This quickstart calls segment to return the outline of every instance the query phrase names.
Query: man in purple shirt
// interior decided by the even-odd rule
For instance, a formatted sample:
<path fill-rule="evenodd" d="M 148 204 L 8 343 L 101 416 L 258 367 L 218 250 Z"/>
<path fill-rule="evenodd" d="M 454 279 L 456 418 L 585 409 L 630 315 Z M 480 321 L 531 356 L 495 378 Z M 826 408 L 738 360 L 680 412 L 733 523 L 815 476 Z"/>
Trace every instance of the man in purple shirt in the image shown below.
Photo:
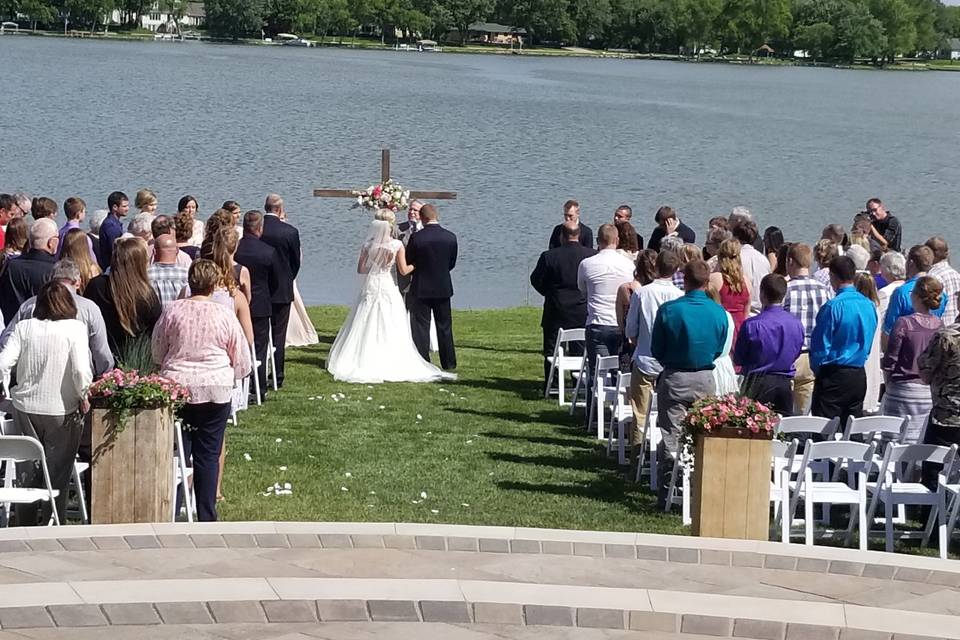
<path fill-rule="evenodd" d="M 73 229 L 80 229 L 81 225 L 86 215 L 86 206 L 84 201 L 78 197 L 69 197 L 64 202 L 63 208 L 67 221 L 59 230 L 59 239 L 58 258 L 64 247 L 64 239 L 67 233 Z M 94 251 L 92 241 L 88 235 L 87 240 L 91 260 L 96 263 L 96 255 Z"/>
<path fill-rule="evenodd" d="M 804 345 L 804 329 L 801 321 L 782 307 L 787 287 L 786 279 L 777 274 L 769 274 L 762 279 L 760 285 L 761 313 L 745 321 L 738 335 L 733 355 L 734 363 L 742 368 L 743 382 L 741 389 L 744 395 L 765 404 L 782 415 L 789 416 L 793 411 L 793 398 L 792 383 L 795 372 L 795 363 Z"/>

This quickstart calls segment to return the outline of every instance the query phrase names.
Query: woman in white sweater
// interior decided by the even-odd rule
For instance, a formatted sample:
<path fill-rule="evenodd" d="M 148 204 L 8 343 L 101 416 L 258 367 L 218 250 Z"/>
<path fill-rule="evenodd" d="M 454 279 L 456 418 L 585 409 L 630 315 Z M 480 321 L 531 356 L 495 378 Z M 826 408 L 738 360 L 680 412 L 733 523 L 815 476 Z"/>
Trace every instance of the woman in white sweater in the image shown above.
<path fill-rule="evenodd" d="M 11 371 L 15 365 L 17 385 L 10 390 L 15 427 L 21 434 L 37 438 L 43 446 L 53 488 L 60 492 L 55 504 L 62 519 L 67 490 L 82 431 L 83 414 L 90 408 L 84 394 L 92 381 L 91 358 L 86 327 L 76 316 L 77 310 L 71 294 L 62 283 L 54 281 L 45 284 L 38 294 L 33 318 L 18 322 L 5 347 L 0 353 L 0 376 L 5 382 L 9 380 Z M 18 480 L 23 487 L 43 487 L 42 473 L 32 462 L 17 465 Z M 36 504 L 18 506 L 16 515 L 19 526 L 38 525 Z M 50 505 L 44 505 L 44 524 L 50 519 Z"/>

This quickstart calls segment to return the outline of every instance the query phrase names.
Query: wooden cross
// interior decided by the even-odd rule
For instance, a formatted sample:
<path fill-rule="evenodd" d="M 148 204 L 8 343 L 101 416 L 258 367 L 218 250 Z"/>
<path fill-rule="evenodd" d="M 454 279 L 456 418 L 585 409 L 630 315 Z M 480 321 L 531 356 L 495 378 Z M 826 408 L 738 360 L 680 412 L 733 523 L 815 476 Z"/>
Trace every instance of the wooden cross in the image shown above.
<path fill-rule="evenodd" d="M 457 193 L 448 191 L 410 191 L 410 199 L 441 200 L 452 200 L 457 198 Z M 334 198 L 349 198 L 354 199 L 358 196 L 356 192 L 363 189 L 348 190 L 340 189 L 316 189 L 312 192 L 315 197 Z M 381 150 L 381 183 L 386 183 L 390 178 L 390 150 L 385 148 Z"/>

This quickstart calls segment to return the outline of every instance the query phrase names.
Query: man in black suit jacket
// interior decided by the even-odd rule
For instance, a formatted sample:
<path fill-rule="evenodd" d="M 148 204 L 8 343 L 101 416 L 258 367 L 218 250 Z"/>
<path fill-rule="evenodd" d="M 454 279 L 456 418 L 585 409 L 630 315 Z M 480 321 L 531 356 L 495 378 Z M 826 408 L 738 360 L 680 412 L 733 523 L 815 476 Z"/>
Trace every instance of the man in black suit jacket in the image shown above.
<path fill-rule="evenodd" d="M 275 350 L 276 378 L 278 388 L 283 386 L 285 369 L 285 343 L 291 303 L 294 299 L 294 281 L 299 271 L 301 263 L 301 248 L 299 234 L 296 228 L 282 220 L 286 217 L 281 198 L 275 194 L 269 194 L 266 199 L 264 207 L 265 212 L 261 240 L 275 249 L 279 266 L 278 279 L 278 287 L 272 296 L 271 327 L 273 345 Z"/>
<path fill-rule="evenodd" d="M 251 294 L 250 309 L 253 328 L 256 359 L 261 363 L 256 371 L 262 396 L 266 397 L 267 388 L 266 373 L 266 363 L 273 308 L 272 300 L 279 288 L 279 275 L 280 269 L 276 249 L 261 240 L 264 226 L 264 216 L 259 211 L 253 210 L 246 213 L 243 220 L 243 236 L 240 240 L 234 257 L 234 261 L 248 269 L 251 280 Z"/>
<path fill-rule="evenodd" d="M 38 294 L 39 290 L 48 280 L 55 264 L 59 240 L 57 225 L 51 218 L 41 218 L 33 223 L 29 231 L 28 248 L 21 257 L 6 260 L 0 272 L 0 309 L 4 323 L 9 322 L 17 313 L 22 303 L 28 299 Z"/>
<path fill-rule="evenodd" d="M 424 228 L 411 237 L 406 248 L 406 261 L 415 266 L 410 292 L 411 334 L 418 351 L 425 360 L 430 361 L 430 319 L 432 314 L 436 324 L 441 368 L 452 371 L 457 366 L 452 329 L 451 305 L 450 300 L 453 294 L 450 272 L 455 266 L 458 248 L 456 236 L 439 225 L 437 208 L 425 203 L 419 212 Z"/>
<path fill-rule="evenodd" d="M 563 226 L 562 232 L 563 242 L 560 246 L 542 253 L 535 268 L 530 277 L 531 284 L 544 298 L 541 326 L 543 332 L 544 380 L 549 376 L 550 365 L 546 358 L 553 355 L 559 329 L 581 328 L 585 326 L 587 312 L 585 295 L 579 290 L 577 278 L 578 268 L 584 258 L 594 255 L 597 251 L 580 245 L 579 225 Z"/>
<path fill-rule="evenodd" d="M 409 203 L 407 217 L 407 221 L 399 223 L 397 227 L 399 234 L 399 238 L 405 247 L 407 246 L 411 237 L 423 228 L 422 222 L 420 220 L 420 210 L 424 204 L 418 200 L 414 200 Z M 409 312 L 411 299 L 413 298 L 407 295 L 411 286 L 412 278 L 411 274 L 404 275 L 397 273 L 397 279 L 398 287 L 404 299 Z"/>
<path fill-rule="evenodd" d="M 548 248 L 553 249 L 562 245 L 562 229 L 567 224 L 576 224 L 579 228 L 579 242 L 582 246 L 593 249 L 594 243 L 593 231 L 587 226 L 580 223 L 579 203 L 574 200 L 568 200 L 563 207 L 563 212 L 564 222 L 556 226 L 553 230 L 549 241 Z"/>

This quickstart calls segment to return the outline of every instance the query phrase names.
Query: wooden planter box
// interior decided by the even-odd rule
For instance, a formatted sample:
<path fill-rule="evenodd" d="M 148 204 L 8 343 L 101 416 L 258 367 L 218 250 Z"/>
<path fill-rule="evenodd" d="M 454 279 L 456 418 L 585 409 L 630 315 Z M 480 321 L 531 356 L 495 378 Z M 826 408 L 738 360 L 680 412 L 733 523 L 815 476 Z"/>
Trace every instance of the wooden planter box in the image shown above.
<path fill-rule="evenodd" d="M 769 540 L 771 449 L 769 436 L 731 430 L 721 435 L 697 436 L 695 443 L 695 459 L 691 487 L 692 529 L 693 535 L 707 537 L 764 540 Z"/>
<path fill-rule="evenodd" d="M 94 408 L 92 413 L 91 522 L 95 524 L 168 522 L 171 516 L 173 448 L 173 413 L 167 409 L 147 409 L 133 411 L 123 432 L 116 434 L 113 419 L 105 408 Z"/>

